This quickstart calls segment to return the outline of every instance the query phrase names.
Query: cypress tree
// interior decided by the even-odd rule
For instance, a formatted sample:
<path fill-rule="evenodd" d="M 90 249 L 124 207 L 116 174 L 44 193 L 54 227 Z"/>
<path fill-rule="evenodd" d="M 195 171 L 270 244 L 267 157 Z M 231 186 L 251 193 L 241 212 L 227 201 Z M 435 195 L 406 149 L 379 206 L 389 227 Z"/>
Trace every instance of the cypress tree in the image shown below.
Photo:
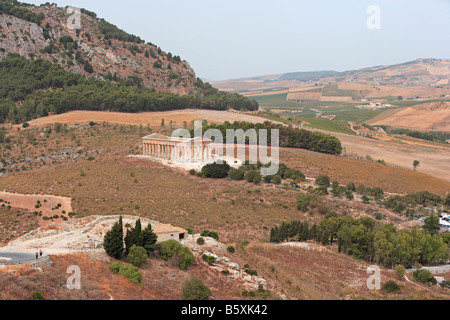
<path fill-rule="evenodd" d="M 130 248 L 134 245 L 141 247 L 143 247 L 143 237 L 141 224 L 141 220 L 139 218 L 136 222 L 135 227 L 130 229 L 127 229 L 127 233 L 125 239 L 126 254 L 128 255 Z"/>
<path fill-rule="evenodd" d="M 151 224 L 148 224 L 148 225 L 144 230 L 142 233 L 143 242 L 143 246 L 146 250 L 148 255 L 151 252 L 155 251 L 157 239 L 157 235 L 153 232 Z"/>
<path fill-rule="evenodd" d="M 103 246 L 107 254 L 112 257 L 116 259 L 121 259 L 123 251 L 123 230 L 122 217 L 120 217 L 118 222 L 113 225 L 112 229 L 107 232 L 104 238 Z"/>

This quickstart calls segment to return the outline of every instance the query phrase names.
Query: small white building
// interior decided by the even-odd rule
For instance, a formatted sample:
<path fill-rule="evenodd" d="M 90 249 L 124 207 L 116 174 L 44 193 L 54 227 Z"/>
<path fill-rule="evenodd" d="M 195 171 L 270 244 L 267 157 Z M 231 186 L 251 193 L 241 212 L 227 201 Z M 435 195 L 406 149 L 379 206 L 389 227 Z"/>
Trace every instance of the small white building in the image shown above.
<path fill-rule="evenodd" d="M 185 239 L 187 234 L 187 230 L 177 227 L 175 227 L 169 224 L 162 224 L 160 225 L 152 225 L 152 229 L 154 233 L 158 236 L 157 241 L 158 243 L 163 242 L 169 240 L 174 240 L 179 241 Z"/>

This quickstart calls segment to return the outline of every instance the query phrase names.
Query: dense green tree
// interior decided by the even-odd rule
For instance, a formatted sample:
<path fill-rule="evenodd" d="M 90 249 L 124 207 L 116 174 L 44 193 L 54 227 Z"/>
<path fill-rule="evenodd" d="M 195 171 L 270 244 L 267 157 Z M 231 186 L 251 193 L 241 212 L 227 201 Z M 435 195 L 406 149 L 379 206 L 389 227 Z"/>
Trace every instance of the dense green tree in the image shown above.
<path fill-rule="evenodd" d="M 104 238 L 103 242 L 103 246 L 107 254 L 112 257 L 116 259 L 121 259 L 124 248 L 123 241 L 124 241 L 123 232 L 122 217 L 120 217 L 118 222 L 113 225 L 112 229 L 107 232 Z"/>
<path fill-rule="evenodd" d="M 330 185 L 330 180 L 328 176 L 324 175 L 319 175 L 316 179 L 316 181 L 315 181 L 318 186 L 325 187 L 329 187 Z"/>
<path fill-rule="evenodd" d="M 440 221 L 439 217 L 433 215 L 426 218 L 425 217 L 423 229 L 424 228 L 430 235 L 435 235 L 439 234 L 440 228 L 440 224 L 439 226 Z"/>
<path fill-rule="evenodd" d="M 130 248 L 128 255 L 127 256 L 127 261 L 132 264 L 136 267 L 138 267 L 138 268 L 143 266 L 148 256 L 148 255 L 145 248 L 134 245 Z"/>
<path fill-rule="evenodd" d="M 297 197 L 297 202 L 296 200 L 297 208 L 297 209 L 302 211 L 305 212 L 308 210 L 310 203 L 311 200 L 309 195 L 303 193 L 299 193 Z"/>
<path fill-rule="evenodd" d="M 201 171 L 203 177 L 210 178 L 222 179 L 228 176 L 228 174 L 231 168 L 229 164 L 225 162 L 221 163 L 222 164 L 215 162 L 211 164 L 209 164 L 204 166 Z"/>
<path fill-rule="evenodd" d="M 148 255 L 151 252 L 155 251 L 158 236 L 153 232 L 151 224 L 148 224 L 146 228 L 142 231 L 143 245 Z"/>
<path fill-rule="evenodd" d="M 138 219 L 135 224 L 135 226 L 136 227 L 127 229 L 127 232 L 125 238 L 125 249 L 127 256 L 130 251 L 131 247 L 134 245 L 141 247 L 145 246 L 144 245 L 143 240 L 143 235 L 142 230 L 141 221 L 142 220 Z"/>
<path fill-rule="evenodd" d="M 437 280 L 435 278 L 429 270 L 423 270 L 425 269 L 421 270 L 418 270 L 413 273 L 413 279 L 417 281 L 425 284 L 429 286 L 435 285 L 437 284 Z"/>

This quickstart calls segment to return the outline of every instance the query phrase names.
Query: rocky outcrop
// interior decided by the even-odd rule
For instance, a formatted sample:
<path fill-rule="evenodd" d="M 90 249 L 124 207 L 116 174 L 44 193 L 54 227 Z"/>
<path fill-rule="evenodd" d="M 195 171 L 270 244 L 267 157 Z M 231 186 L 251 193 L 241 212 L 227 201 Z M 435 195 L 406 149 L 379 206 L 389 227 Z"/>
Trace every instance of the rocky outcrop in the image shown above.
<path fill-rule="evenodd" d="M 195 86 L 196 77 L 194 71 L 186 61 L 180 61 L 151 43 L 134 43 L 105 38 L 99 27 L 99 20 L 84 13 L 81 16 L 81 28 L 78 32 L 67 27 L 67 20 L 70 16 L 66 11 L 66 9 L 48 5 L 39 7 L 31 6 L 26 8 L 38 14 L 43 13 L 45 17 L 40 25 L 12 16 L 0 12 L 0 59 L 5 58 L 8 53 L 15 53 L 30 59 L 41 58 L 60 65 L 69 71 L 83 74 L 87 76 L 101 78 L 108 74 L 115 75 L 123 79 L 130 77 L 139 77 L 145 87 L 153 88 L 157 91 L 179 94 L 194 94 L 199 91 Z M 75 49 L 65 47 L 59 40 L 65 36 L 71 37 L 76 43 Z M 77 52 L 92 66 L 94 71 L 90 73 L 86 71 L 83 64 L 76 59 Z M 52 46 L 54 50 L 45 50 Z"/>
<path fill-rule="evenodd" d="M 267 290 L 267 281 L 261 277 L 248 274 L 245 269 L 224 255 L 226 251 L 226 246 L 210 237 L 204 237 L 205 243 L 202 245 L 197 245 L 196 240 L 201 236 L 198 234 L 196 235 L 188 235 L 182 242 L 182 244 L 187 246 L 197 256 L 198 260 L 202 259 L 203 255 L 214 258 L 214 262 L 208 266 L 225 276 L 242 282 L 246 290 L 253 291 L 257 290 L 261 287 Z"/>

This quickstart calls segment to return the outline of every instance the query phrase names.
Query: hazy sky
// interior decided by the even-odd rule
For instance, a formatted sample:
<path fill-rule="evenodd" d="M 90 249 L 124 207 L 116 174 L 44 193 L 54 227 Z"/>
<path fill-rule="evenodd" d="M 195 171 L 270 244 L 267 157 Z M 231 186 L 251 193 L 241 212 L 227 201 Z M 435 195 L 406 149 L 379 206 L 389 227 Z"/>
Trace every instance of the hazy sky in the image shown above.
<path fill-rule="evenodd" d="M 420 58 L 450 58 L 450 0 L 285 0 L 123 0 L 51 0 L 60 6 L 75 5 L 96 12 L 99 16 L 125 30 L 159 46 L 165 51 L 178 55 L 189 62 L 199 77 L 216 80 L 291 72 L 329 70 L 343 71 L 379 65 L 400 63 Z M 380 7 L 381 29 L 369 30 L 367 21 L 371 15 L 367 13 L 367 8 L 372 5 Z M 38 4 L 46 1 L 22 0 L 29 3 Z"/>

